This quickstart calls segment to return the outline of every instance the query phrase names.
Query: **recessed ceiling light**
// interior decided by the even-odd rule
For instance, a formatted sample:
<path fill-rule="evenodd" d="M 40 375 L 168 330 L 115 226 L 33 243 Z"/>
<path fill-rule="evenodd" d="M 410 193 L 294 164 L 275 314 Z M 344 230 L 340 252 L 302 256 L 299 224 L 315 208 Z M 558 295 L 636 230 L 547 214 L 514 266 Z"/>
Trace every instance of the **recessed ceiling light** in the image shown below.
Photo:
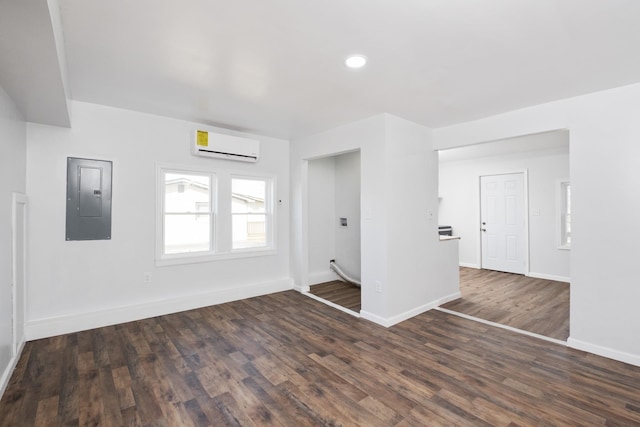
<path fill-rule="evenodd" d="M 345 65 L 350 68 L 359 68 L 363 67 L 366 63 L 367 62 L 367 58 L 365 56 L 361 55 L 352 55 L 348 57 L 347 57 L 345 61 Z"/>

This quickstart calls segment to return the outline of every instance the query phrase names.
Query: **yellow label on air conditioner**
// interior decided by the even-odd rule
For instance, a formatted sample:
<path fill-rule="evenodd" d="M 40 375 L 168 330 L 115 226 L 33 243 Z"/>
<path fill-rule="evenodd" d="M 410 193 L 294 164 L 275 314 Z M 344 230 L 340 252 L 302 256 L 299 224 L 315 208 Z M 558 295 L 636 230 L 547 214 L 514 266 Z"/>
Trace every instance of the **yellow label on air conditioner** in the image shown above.
<path fill-rule="evenodd" d="M 199 130 L 197 132 L 197 146 L 208 147 L 208 132 Z"/>

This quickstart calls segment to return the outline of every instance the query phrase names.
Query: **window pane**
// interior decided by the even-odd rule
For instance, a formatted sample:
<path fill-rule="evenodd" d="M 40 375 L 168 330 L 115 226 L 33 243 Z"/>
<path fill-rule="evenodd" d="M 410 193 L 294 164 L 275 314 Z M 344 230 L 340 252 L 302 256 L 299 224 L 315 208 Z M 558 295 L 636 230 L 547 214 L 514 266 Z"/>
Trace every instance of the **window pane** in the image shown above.
<path fill-rule="evenodd" d="M 232 213 L 265 213 L 266 187 L 266 180 L 235 179 L 235 177 L 232 181 Z"/>
<path fill-rule="evenodd" d="M 165 212 L 184 213 L 209 211 L 210 185 L 210 176 L 175 173 L 165 173 Z"/>
<path fill-rule="evenodd" d="M 164 229 L 164 250 L 165 254 L 170 254 L 194 252 L 206 251 L 210 251 L 209 237 L 210 239 L 210 213 L 195 215 L 165 214 Z"/>
<path fill-rule="evenodd" d="M 164 253 L 169 254 L 210 251 L 210 225 L 211 221 L 210 198 L 210 190 L 211 180 L 210 176 L 187 173 L 174 172 L 165 174 L 164 187 Z"/>
<path fill-rule="evenodd" d="M 262 214 L 234 214 L 232 219 L 233 235 L 233 249 L 239 249 L 261 247 L 267 246 L 266 233 L 266 215 Z"/>

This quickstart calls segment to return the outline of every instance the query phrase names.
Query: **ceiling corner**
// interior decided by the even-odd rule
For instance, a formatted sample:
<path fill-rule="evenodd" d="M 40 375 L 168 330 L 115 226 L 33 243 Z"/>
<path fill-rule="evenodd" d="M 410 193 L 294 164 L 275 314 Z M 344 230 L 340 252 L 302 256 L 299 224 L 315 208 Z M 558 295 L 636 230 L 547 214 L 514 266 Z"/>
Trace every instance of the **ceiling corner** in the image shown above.
<path fill-rule="evenodd" d="M 27 121 L 69 128 L 71 123 L 69 105 L 70 97 L 64 49 L 64 41 L 58 0 L 24 0 L 0 3 L 0 84 L 16 104 Z"/>

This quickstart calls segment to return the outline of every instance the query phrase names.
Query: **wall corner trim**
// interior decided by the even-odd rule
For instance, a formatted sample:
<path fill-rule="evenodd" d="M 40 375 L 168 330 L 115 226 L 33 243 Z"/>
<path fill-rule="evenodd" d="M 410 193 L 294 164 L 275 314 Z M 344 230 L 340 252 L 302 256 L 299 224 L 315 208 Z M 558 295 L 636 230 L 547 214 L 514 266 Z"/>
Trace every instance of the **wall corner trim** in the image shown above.
<path fill-rule="evenodd" d="M 298 292 L 303 293 L 308 293 L 310 290 L 310 286 L 303 286 L 296 283 L 293 284 L 293 289 Z"/>
<path fill-rule="evenodd" d="M 361 310 L 360 314 L 361 318 L 365 319 L 385 327 L 390 327 L 401 322 L 433 309 L 441 305 L 459 298 L 461 297 L 461 292 L 456 292 L 417 307 L 394 316 L 387 318 L 382 317 L 368 311 Z"/>
<path fill-rule="evenodd" d="M 568 346 L 574 349 L 580 350 L 625 363 L 636 366 L 640 366 L 640 355 L 632 354 L 602 346 L 583 341 L 569 337 L 567 341 Z"/>
<path fill-rule="evenodd" d="M 116 307 L 98 311 L 72 314 L 28 321 L 24 327 L 27 341 L 122 323 L 204 307 L 294 289 L 293 281 L 290 277 L 267 282 L 221 289 L 210 292 L 172 298 L 132 305 Z"/>
<path fill-rule="evenodd" d="M 17 353 L 10 360 L 6 368 L 2 374 L 0 378 L 0 399 L 2 398 L 7 387 L 12 374 L 19 360 L 25 345 L 25 341 L 23 338 L 19 344 Z"/>

